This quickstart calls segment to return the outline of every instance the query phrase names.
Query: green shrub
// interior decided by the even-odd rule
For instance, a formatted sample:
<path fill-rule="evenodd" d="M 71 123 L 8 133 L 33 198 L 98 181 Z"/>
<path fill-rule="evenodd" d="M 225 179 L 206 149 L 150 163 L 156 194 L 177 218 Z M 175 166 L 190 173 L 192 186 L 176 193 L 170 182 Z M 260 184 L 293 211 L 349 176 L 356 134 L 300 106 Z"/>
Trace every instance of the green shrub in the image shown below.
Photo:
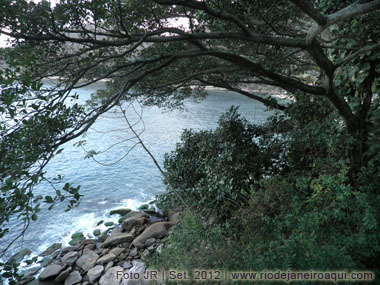
<path fill-rule="evenodd" d="M 276 139 L 271 135 L 266 139 L 273 141 L 272 146 L 264 145 L 259 147 L 259 139 L 263 140 L 265 132 L 264 128 L 249 123 L 237 113 L 237 108 L 232 107 L 229 111 L 220 118 L 218 128 L 214 130 L 195 132 L 191 130 L 185 130 L 181 138 L 181 143 L 177 144 L 176 150 L 165 156 L 165 182 L 171 185 L 191 207 L 203 215 L 216 217 L 217 219 L 224 220 L 229 218 L 233 212 L 247 204 L 251 191 L 255 189 L 257 183 L 262 177 L 275 171 L 274 163 L 279 156 L 279 152 L 275 145 Z M 174 194 L 170 191 L 159 198 L 159 201 L 169 207 L 178 203 Z"/>
<path fill-rule="evenodd" d="M 175 151 L 166 157 L 165 165 L 167 170 L 166 182 L 175 187 L 196 212 L 207 219 L 213 216 L 219 218 L 218 223 L 207 224 L 194 214 L 186 217 L 181 225 L 175 228 L 173 234 L 167 241 L 169 245 L 155 261 L 168 268 L 192 269 L 202 267 L 210 269 L 235 270 L 339 270 L 372 270 L 379 276 L 380 260 L 380 129 L 376 126 L 380 124 L 379 104 L 373 104 L 369 119 L 368 151 L 363 159 L 369 161 L 363 167 L 354 181 L 350 175 L 349 140 L 344 125 L 327 101 L 299 96 L 284 114 L 272 116 L 264 126 L 255 126 L 240 118 L 234 109 L 222 117 L 216 130 L 198 132 L 186 131 Z M 176 202 L 169 192 L 159 198 L 166 206 Z"/>

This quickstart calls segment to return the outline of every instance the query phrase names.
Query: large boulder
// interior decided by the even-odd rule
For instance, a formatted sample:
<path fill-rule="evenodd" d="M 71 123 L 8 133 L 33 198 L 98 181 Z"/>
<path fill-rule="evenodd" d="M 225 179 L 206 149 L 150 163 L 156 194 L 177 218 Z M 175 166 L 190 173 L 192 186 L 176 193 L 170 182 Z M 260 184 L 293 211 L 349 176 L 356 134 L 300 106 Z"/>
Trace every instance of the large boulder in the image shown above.
<path fill-rule="evenodd" d="M 128 233 L 123 233 L 125 234 L 120 234 L 115 236 L 111 236 L 106 239 L 102 245 L 102 247 L 108 247 L 115 246 L 122 243 L 126 242 L 130 242 L 133 240 L 133 236 L 132 235 Z"/>
<path fill-rule="evenodd" d="M 110 211 L 110 215 L 119 214 L 120 216 L 124 216 L 130 212 L 131 212 L 131 209 L 127 208 L 118 208 L 120 209 L 115 209 Z"/>
<path fill-rule="evenodd" d="M 78 257 L 79 253 L 75 251 L 71 251 L 67 253 L 62 257 L 62 260 L 61 258 L 62 263 L 69 264 L 74 264 Z"/>
<path fill-rule="evenodd" d="M 175 225 L 179 223 L 182 219 L 184 215 L 184 212 L 176 212 L 175 214 L 171 215 L 170 219 L 168 220 L 174 225 Z"/>
<path fill-rule="evenodd" d="M 113 253 L 109 253 L 99 258 L 96 263 L 100 265 L 102 265 L 109 262 L 114 260 L 116 257 Z"/>
<path fill-rule="evenodd" d="M 72 270 L 71 266 L 70 268 L 69 266 L 68 268 L 64 270 L 55 278 L 55 282 L 58 283 L 63 283 L 67 278 L 70 274 L 70 273 Z"/>
<path fill-rule="evenodd" d="M 26 248 L 23 249 L 19 251 L 15 254 L 10 257 L 7 262 L 9 263 L 11 262 L 20 263 L 25 257 L 26 256 L 30 255 L 33 252 L 30 249 Z"/>
<path fill-rule="evenodd" d="M 94 251 L 90 250 L 85 250 L 83 254 L 76 262 L 76 264 L 86 272 L 95 266 L 96 262 L 99 257 Z"/>
<path fill-rule="evenodd" d="M 60 243 L 54 243 L 43 252 L 39 255 L 43 257 L 46 256 L 47 256 L 58 250 L 62 247 L 62 244 Z"/>
<path fill-rule="evenodd" d="M 64 285 L 73 285 L 78 283 L 81 282 L 82 278 L 82 277 L 78 271 L 73 271 L 73 273 L 72 271 L 66 280 L 65 279 Z"/>
<path fill-rule="evenodd" d="M 122 280 L 124 272 L 124 270 L 123 268 L 119 266 L 116 266 L 111 268 L 100 278 L 99 283 L 99 285 L 119 285 Z"/>
<path fill-rule="evenodd" d="M 144 230 L 144 232 L 134 239 L 132 243 L 135 247 L 140 248 L 144 248 L 146 240 L 150 239 L 151 238 L 160 239 L 168 235 L 168 230 L 172 225 L 173 227 L 173 223 L 169 222 L 159 222 L 150 226 Z"/>
<path fill-rule="evenodd" d="M 136 218 L 137 217 L 132 217 L 123 221 L 121 227 L 121 231 L 124 232 L 128 232 L 132 230 L 135 226 L 141 226 L 145 223 L 146 219 L 146 217 L 142 217 Z"/>
<path fill-rule="evenodd" d="M 102 274 L 104 271 L 104 266 L 100 265 L 97 265 L 91 269 L 87 272 L 88 280 L 91 284 L 95 282 Z"/>
<path fill-rule="evenodd" d="M 42 272 L 39 277 L 39 280 L 43 281 L 44 280 L 54 277 L 61 273 L 62 270 L 65 269 L 66 265 L 52 264 L 48 266 L 42 271 Z"/>

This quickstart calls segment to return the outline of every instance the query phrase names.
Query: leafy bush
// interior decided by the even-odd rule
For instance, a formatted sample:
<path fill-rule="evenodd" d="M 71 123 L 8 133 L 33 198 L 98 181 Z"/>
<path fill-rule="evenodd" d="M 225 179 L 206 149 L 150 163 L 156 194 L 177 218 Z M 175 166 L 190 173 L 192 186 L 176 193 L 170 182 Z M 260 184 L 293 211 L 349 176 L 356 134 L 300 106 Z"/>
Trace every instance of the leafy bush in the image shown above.
<path fill-rule="evenodd" d="M 195 132 L 191 130 L 185 130 L 181 138 L 181 143 L 177 144 L 176 150 L 165 156 L 165 182 L 175 188 L 184 200 L 193 208 L 203 215 L 212 216 L 222 220 L 229 218 L 232 213 L 248 203 L 250 193 L 257 188 L 257 183 L 263 176 L 268 175 L 276 171 L 275 161 L 278 160 L 280 154 L 278 150 L 277 139 L 272 135 L 265 135 L 265 128 L 250 123 L 239 115 L 236 108 L 232 107 L 229 111 L 220 118 L 218 128 L 214 130 Z M 161 203 L 168 205 L 177 203 L 174 193 L 170 192 L 161 197 Z M 272 142 L 259 144 L 264 140 Z"/>
<path fill-rule="evenodd" d="M 156 256 L 154 262 L 172 268 L 192 269 L 198 267 L 228 270 L 268 270 L 273 269 L 312 270 L 373 270 L 378 275 L 380 255 L 380 154 L 380 132 L 378 126 L 380 122 L 379 99 L 371 108 L 369 120 L 367 163 L 353 183 L 350 174 L 349 146 L 350 142 L 344 125 L 327 101 L 298 96 L 296 100 L 283 114 L 272 116 L 264 126 L 254 126 L 239 117 L 235 108 L 221 118 L 219 126 L 215 131 L 199 132 L 185 131 L 177 150 L 166 157 L 167 182 L 178 189 L 185 199 L 200 213 L 219 215 L 219 223 L 207 226 L 195 215 L 189 215 L 166 242 L 171 245 L 166 248 L 161 256 Z M 171 193 L 161 196 L 161 201 L 169 203 Z M 222 187 L 221 180 L 231 182 L 226 189 Z M 246 194 L 240 195 L 239 189 L 243 189 Z M 224 219 L 227 212 L 229 219 Z"/>

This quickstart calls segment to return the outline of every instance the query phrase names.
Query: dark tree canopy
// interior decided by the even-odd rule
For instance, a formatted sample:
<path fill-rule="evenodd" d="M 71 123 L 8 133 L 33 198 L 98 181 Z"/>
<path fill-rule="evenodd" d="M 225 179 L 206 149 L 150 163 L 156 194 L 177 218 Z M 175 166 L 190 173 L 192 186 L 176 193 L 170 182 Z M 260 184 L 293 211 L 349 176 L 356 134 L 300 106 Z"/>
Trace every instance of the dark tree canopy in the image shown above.
<path fill-rule="evenodd" d="M 242 94 L 275 109 L 286 110 L 285 106 L 272 97 L 263 95 L 249 87 L 260 85 L 282 88 L 289 97 L 301 93 L 318 100 L 322 97 L 327 98 L 339 113 L 352 139 L 350 153 L 352 172 L 367 164 L 371 157 L 365 155 L 368 149 L 368 139 L 374 127 L 370 121 L 371 108 L 380 88 L 380 0 L 321 0 L 237 1 L 215 0 L 62 0 L 54 6 L 47 1 L 36 3 L 23 0 L 0 0 L 0 33 L 12 37 L 12 48 L 2 49 L 1 91 L 0 110 L 6 119 L 1 122 L 0 163 L 2 190 L 8 193 L 30 193 L 26 201 L 33 200 L 32 188 L 43 176 L 43 167 L 62 144 L 83 134 L 100 115 L 117 105 L 120 101 L 144 97 L 145 103 L 168 107 L 177 107 L 186 98 L 203 98 L 206 86 L 218 87 Z M 71 98 L 70 91 L 106 79 L 108 89 L 98 94 L 97 99 L 85 108 L 77 105 L 69 107 L 63 103 Z M 19 211 L 27 216 L 37 211 L 32 204 L 25 208 L 25 203 L 8 205 L 2 196 L 0 204 L 5 213 Z M 48 89 L 39 83 L 45 78 L 57 78 L 57 87 Z M 25 133 L 29 125 L 39 125 L 39 132 Z M 76 189 L 68 186 L 64 189 L 79 199 Z M 61 193 L 57 191 L 57 197 L 46 199 L 50 202 L 62 199 Z M 0 217 L 0 224 L 5 223 L 10 214 Z M 20 186 L 21 179 L 31 182 Z M 23 155 L 25 163 L 18 162 Z"/>

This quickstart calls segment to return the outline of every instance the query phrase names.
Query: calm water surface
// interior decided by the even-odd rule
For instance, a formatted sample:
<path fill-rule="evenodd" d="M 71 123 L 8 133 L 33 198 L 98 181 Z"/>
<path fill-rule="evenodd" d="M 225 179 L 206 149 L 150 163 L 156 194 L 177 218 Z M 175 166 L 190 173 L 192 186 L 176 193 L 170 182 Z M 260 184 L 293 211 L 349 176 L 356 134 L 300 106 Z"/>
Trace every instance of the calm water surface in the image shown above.
<path fill-rule="evenodd" d="M 74 209 L 69 212 L 64 212 L 67 204 L 58 204 L 51 212 L 43 207 L 37 222 L 33 222 L 25 235 L 24 239 L 17 241 L 8 254 L 12 254 L 21 248 L 27 247 L 33 250 L 35 254 L 39 254 L 54 242 L 68 243 L 73 232 L 80 231 L 91 234 L 99 220 L 116 221 L 118 217 L 110 217 L 109 212 L 113 208 L 124 207 L 135 209 L 142 204 L 152 200 L 156 194 L 163 192 L 165 188 L 162 182 L 162 178 L 151 159 L 141 146 L 137 146 L 123 159 L 117 163 L 134 145 L 136 141 L 127 139 L 133 137 L 120 113 L 110 112 L 99 119 L 85 137 L 64 145 L 64 151 L 53 159 L 46 168 L 47 176 L 52 178 L 59 174 L 64 176 L 64 182 L 69 182 L 75 185 L 81 185 L 80 193 L 84 195 L 80 207 Z M 143 118 L 145 129 L 141 136 L 146 145 L 162 166 L 164 153 L 172 151 L 179 140 L 183 129 L 191 129 L 198 130 L 215 128 L 220 116 L 233 105 L 240 106 L 240 113 L 252 122 L 262 123 L 269 114 L 263 105 L 241 95 L 219 91 L 210 91 L 208 96 L 202 103 L 185 102 L 186 111 L 177 110 L 166 112 L 156 107 L 143 108 Z M 110 150 L 96 157 L 100 164 L 91 159 L 84 159 L 86 153 L 82 148 L 72 145 L 81 140 L 86 140 L 85 150 L 103 151 L 114 145 Z M 78 91 L 80 101 L 85 101 L 100 85 L 82 89 Z M 40 184 L 36 189 L 36 194 L 53 195 L 54 191 L 48 184 Z M 0 240 L 0 248 L 16 234 L 20 225 L 16 221 L 12 223 L 12 233 L 7 236 L 5 240 Z M 138 122 L 138 117 L 130 105 L 126 113 L 131 123 Z M 135 127 L 136 131 L 141 131 L 144 125 L 140 122 Z M 134 104 L 136 111 L 141 112 L 140 105 Z"/>

